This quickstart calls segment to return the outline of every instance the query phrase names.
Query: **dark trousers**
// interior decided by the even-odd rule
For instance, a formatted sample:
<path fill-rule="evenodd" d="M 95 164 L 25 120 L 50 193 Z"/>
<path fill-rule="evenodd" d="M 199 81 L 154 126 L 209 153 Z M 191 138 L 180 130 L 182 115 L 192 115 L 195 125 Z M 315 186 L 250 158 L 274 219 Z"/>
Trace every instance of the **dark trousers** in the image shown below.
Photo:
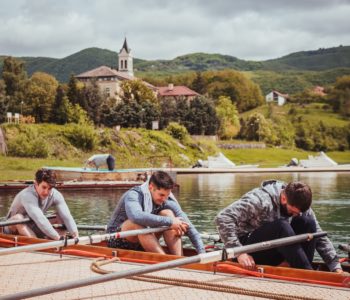
<path fill-rule="evenodd" d="M 287 261 L 291 267 L 305 269 L 312 269 L 311 263 L 313 259 L 315 248 L 315 240 L 310 240 L 312 241 L 285 246 L 263 251 L 256 252 L 250 254 L 254 259 L 257 264 L 273 265 L 274 266 L 278 265 L 284 261 Z M 241 243 L 245 245 L 292 236 L 299 234 L 316 232 L 316 224 L 314 220 L 308 217 L 303 216 L 299 217 L 294 217 L 290 225 L 287 220 L 280 219 L 263 225 L 248 235 L 240 238 Z"/>
<path fill-rule="evenodd" d="M 111 155 L 110 154 L 107 158 L 106 162 L 107 162 L 108 169 L 109 171 L 113 171 L 115 167 L 115 158 Z"/>

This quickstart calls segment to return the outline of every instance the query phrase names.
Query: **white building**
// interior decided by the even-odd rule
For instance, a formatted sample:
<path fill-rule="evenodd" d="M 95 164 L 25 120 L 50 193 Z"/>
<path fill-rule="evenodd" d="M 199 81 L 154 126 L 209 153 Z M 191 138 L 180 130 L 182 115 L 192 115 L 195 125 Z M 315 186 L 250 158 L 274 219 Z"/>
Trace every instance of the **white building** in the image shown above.
<path fill-rule="evenodd" d="M 266 102 L 273 102 L 279 105 L 279 106 L 283 106 L 286 102 L 288 98 L 288 94 L 283 94 L 277 91 L 271 91 L 270 93 L 265 96 Z"/>
<path fill-rule="evenodd" d="M 134 77 L 133 68 L 133 59 L 130 48 L 128 46 L 126 38 L 125 39 L 123 45 L 118 55 L 118 70 L 105 66 L 104 65 L 91 70 L 86 71 L 74 77 L 78 78 L 77 79 L 87 85 L 95 79 L 103 95 L 110 98 L 114 98 L 118 100 L 120 95 L 121 89 L 120 85 L 122 81 L 129 80 L 137 80 L 138 78 Z M 156 94 L 156 88 L 152 85 L 144 81 L 142 82 Z"/>

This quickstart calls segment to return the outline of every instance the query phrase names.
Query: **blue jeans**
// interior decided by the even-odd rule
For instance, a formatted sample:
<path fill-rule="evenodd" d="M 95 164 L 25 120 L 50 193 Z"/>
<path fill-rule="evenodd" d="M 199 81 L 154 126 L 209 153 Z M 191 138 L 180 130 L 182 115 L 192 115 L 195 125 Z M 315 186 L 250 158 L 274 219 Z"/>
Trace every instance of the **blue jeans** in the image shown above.
<path fill-rule="evenodd" d="M 303 269 L 313 269 L 311 264 L 313 259 L 315 248 L 315 240 L 310 241 L 276 248 L 257 252 L 250 254 L 254 259 L 257 264 L 273 265 L 274 266 L 278 265 L 284 261 L 287 261 L 291 267 Z M 291 224 L 286 220 L 280 219 L 263 225 L 249 234 L 240 238 L 240 240 L 243 245 L 247 245 L 275 239 L 287 237 L 305 233 L 312 233 L 316 232 L 316 224 L 314 220 L 309 217 L 303 216 L 293 218 Z"/>

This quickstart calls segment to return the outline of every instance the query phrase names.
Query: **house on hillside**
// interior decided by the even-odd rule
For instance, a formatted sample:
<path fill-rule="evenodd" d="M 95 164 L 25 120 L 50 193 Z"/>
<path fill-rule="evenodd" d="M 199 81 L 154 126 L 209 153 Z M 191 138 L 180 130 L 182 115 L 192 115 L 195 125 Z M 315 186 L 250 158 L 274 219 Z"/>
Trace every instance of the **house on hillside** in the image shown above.
<path fill-rule="evenodd" d="M 162 87 L 157 87 L 158 93 L 158 98 L 169 98 L 167 97 L 173 98 L 176 100 L 185 98 L 189 101 L 198 96 L 201 96 L 198 93 L 185 86 L 174 86 L 171 82 L 168 86 Z"/>
<path fill-rule="evenodd" d="M 274 90 L 265 96 L 265 98 L 267 103 L 270 102 L 272 102 L 278 104 L 279 106 L 283 106 L 286 102 L 289 96 L 288 94 L 283 94 L 277 91 Z"/>
<path fill-rule="evenodd" d="M 324 87 L 320 86 L 315 86 L 311 91 L 312 94 L 323 97 L 327 95 L 325 92 L 325 91 Z"/>
<path fill-rule="evenodd" d="M 86 71 L 74 77 L 85 84 L 89 84 L 95 79 L 102 93 L 108 97 L 118 99 L 121 89 L 120 85 L 122 81 L 129 80 L 135 80 L 139 79 L 134 76 L 133 67 L 133 58 L 131 54 L 131 50 L 128 46 L 126 38 L 125 39 L 123 45 L 118 55 L 118 70 L 105 66 L 101 66 L 91 70 Z M 142 82 L 148 87 L 156 94 L 157 89 L 152 85 L 144 81 Z"/>

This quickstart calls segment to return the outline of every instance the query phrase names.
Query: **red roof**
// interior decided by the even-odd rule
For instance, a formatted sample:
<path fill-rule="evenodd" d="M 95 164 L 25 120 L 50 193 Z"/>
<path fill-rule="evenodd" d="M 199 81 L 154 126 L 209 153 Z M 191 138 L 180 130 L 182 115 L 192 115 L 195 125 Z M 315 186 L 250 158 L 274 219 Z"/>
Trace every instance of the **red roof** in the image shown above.
<path fill-rule="evenodd" d="M 276 94 L 285 98 L 288 98 L 290 96 L 288 94 L 284 94 L 279 92 L 275 90 L 271 91 Z"/>
<path fill-rule="evenodd" d="M 173 88 L 169 88 L 169 86 L 165 86 L 167 87 L 157 87 L 159 96 L 163 97 L 168 96 L 198 96 L 201 95 L 185 86 L 173 86 Z"/>

